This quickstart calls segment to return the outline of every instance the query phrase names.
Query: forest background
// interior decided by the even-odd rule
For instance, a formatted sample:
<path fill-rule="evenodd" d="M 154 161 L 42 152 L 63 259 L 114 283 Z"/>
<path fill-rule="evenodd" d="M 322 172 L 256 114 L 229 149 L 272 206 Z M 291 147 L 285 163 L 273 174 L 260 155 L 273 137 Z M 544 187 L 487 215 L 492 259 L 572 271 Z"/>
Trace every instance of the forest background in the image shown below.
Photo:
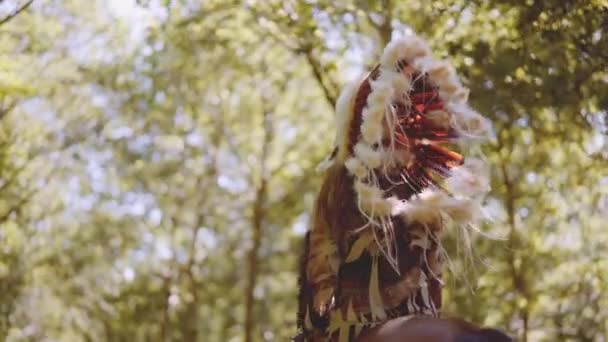
<path fill-rule="evenodd" d="M 491 219 L 479 227 L 487 236 L 471 234 L 475 263 L 465 266 L 455 245 L 456 235 L 448 237 L 453 272 L 447 273 L 444 313 L 504 329 L 522 341 L 608 341 L 608 2 L 604 0 L 443 0 L 439 1 L 219 0 L 134 1 L 130 0 L 0 0 L 0 341 L 285 341 L 295 333 L 297 261 L 320 177 L 314 168 L 330 151 L 333 138 L 333 107 L 341 86 L 373 67 L 387 41 L 415 32 L 428 39 L 438 57 L 452 60 L 471 92 L 471 105 L 492 120 L 496 136 L 482 147 L 492 168 L 492 190 L 484 205 Z"/>

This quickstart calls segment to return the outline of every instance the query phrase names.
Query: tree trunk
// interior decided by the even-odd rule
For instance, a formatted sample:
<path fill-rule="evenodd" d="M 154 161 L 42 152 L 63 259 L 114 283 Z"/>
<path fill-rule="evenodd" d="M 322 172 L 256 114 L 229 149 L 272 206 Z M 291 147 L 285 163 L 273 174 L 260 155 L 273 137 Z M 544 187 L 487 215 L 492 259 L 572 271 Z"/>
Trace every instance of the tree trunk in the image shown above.
<path fill-rule="evenodd" d="M 507 240 L 508 248 L 508 261 L 511 279 L 513 283 L 514 288 L 519 295 L 526 299 L 526 305 L 522 309 L 517 306 L 516 311 L 522 321 L 522 325 L 521 342 L 528 342 L 529 318 L 529 304 L 530 298 L 528 286 L 524 272 L 521 263 L 517 263 L 517 251 L 522 245 L 522 241 L 518 234 L 515 220 L 516 210 L 515 203 L 517 195 L 514 188 L 515 186 L 512 182 L 507 167 L 510 160 L 510 155 L 506 155 L 501 161 L 500 169 L 503 183 L 505 187 L 505 198 L 508 224 L 509 226 L 509 232 Z M 499 150 L 505 147 L 505 141 L 499 137 L 498 140 L 499 146 Z M 512 141 L 507 141 L 509 150 L 512 151 Z"/>
<path fill-rule="evenodd" d="M 260 159 L 260 179 L 253 205 L 253 213 L 251 222 L 252 228 L 252 245 L 248 255 L 248 275 L 245 290 L 245 342 L 249 342 L 253 341 L 253 333 L 255 328 L 254 317 L 254 311 L 255 301 L 254 294 L 257 283 L 258 276 L 259 250 L 261 245 L 267 197 L 268 177 L 268 157 L 273 136 L 272 125 L 273 115 L 267 111 L 264 114 L 264 137 Z"/>

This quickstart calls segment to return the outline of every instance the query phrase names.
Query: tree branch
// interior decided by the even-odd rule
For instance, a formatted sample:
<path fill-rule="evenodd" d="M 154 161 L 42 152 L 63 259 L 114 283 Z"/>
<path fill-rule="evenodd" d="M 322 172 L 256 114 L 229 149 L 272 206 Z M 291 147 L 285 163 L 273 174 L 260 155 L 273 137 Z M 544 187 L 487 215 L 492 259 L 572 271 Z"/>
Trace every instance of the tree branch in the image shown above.
<path fill-rule="evenodd" d="M 509 163 L 512 150 L 512 141 L 509 141 L 509 146 L 505 146 L 504 142 L 499 133 L 497 137 L 498 143 L 497 152 L 500 156 L 500 151 L 504 148 L 509 148 L 509 154 L 502 159 L 499 167 L 505 189 L 505 198 L 508 223 L 509 227 L 508 242 L 509 251 L 507 257 L 513 285 L 517 292 L 529 302 L 529 295 L 524 272 L 518 264 L 516 258 L 516 250 L 519 241 L 515 218 L 515 202 L 516 196 L 511 178 L 507 169 L 507 164 Z M 529 310 L 527 305 L 525 308 L 516 308 L 520 313 L 523 324 L 522 341 L 527 342 L 528 338 L 529 322 Z"/>
<path fill-rule="evenodd" d="M 32 190 L 22 197 L 4 213 L 0 216 L 0 223 L 4 222 L 10 217 L 11 213 L 12 213 L 21 209 L 37 192 L 36 190 Z"/>
<path fill-rule="evenodd" d="M 18 8 L 12 13 L 10 14 L 6 17 L 1 20 L 0 21 L 0 26 L 4 25 L 5 24 L 17 16 L 22 12 L 26 10 L 33 2 L 35 0 L 29 0 L 29 1 L 25 3 Z"/>
<path fill-rule="evenodd" d="M 313 72 L 313 75 L 319 85 L 320 86 L 327 101 L 331 106 L 333 108 L 335 108 L 337 97 L 335 93 L 335 89 L 331 89 L 326 83 L 323 76 L 323 71 L 319 61 L 315 59 L 312 53 L 312 49 L 307 49 L 304 52 L 306 58 Z"/>
<path fill-rule="evenodd" d="M 6 117 L 7 117 L 10 112 L 16 107 L 17 103 L 16 101 L 12 101 L 14 102 L 4 105 L 4 103 L 0 109 L 0 121 L 1 121 Z"/>
<path fill-rule="evenodd" d="M 263 231 L 263 226 L 266 220 L 267 192 L 269 179 L 268 170 L 268 159 L 270 154 L 270 150 L 274 135 L 273 130 L 273 111 L 265 109 L 263 116 L 264 124 L 264 137 L 260 159 L 260 182 L 257 188 L 255 198 L 253 203 L 252 230 L 252 246 L 248 254 L 248 274 L 245 292 L 245 342 L 249 342 L 253 341 L 254 320 L 254 310 L 255 301 L 254 294 L 258 276 L 259 248 L 260 250 Z"/>
<path fill-rule="evenodd" d="M 315 79 L 321 88 L 326 99 L 332 108 L 334 108 L 337 100 L 336 86 L 326 84 L 328 82 L 324 76 L 325 72 L 322 67 L 321 63 L 313 56 L 312 48 L 315 42 L 308 41 L 305 43 L 301 42 L 294 46 L 289 42 L 289 40 L 281 36 L 282 32 L 277 32 L 269 27 L 262 27 L 258 25 L 253 25 L 253 28 L 259 32 L 267 35 L 288 50 L 298 54 L 303 54 L 311 68 Z M 263 11 L 258 10 L 255 6 L 251 6 L 250 9 L 256 17 L 260 17 L 269 18 Z M 268 20 L 277 25 L 276 21 Z M 298 22 L 291 22 L 295 26 Z M 279 26 L 279 31 L 282 29 Z M 286 30 L 288 28 L 282 28 Z"/>
<path fill-rule="evenodd" d="M 369 11 L 365 14 L 370 24 L 377 30 L 381 40 L 381 49 L 385 46 L 391 41 L 392 37 L 392 24 L 394 4 L 391 0 L 382 0 L 382 7 L 384 10 L 383 20 L 381 24 L 378 24 L 373 20 Z"/>

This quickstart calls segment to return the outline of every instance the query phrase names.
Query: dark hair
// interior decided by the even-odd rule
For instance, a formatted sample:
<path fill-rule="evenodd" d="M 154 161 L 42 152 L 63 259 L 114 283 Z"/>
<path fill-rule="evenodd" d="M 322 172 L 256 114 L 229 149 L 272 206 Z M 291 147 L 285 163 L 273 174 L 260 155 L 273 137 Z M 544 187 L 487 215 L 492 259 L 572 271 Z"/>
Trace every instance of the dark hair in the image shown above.
<path fill-rule="evenodd" d="M 496 329 L 485 328 L 475 332 L 471 332 L 461 335 L 457 336 L 454 342 L 513 342 L 514 340 L 510 337 L 502 332 Z"/>

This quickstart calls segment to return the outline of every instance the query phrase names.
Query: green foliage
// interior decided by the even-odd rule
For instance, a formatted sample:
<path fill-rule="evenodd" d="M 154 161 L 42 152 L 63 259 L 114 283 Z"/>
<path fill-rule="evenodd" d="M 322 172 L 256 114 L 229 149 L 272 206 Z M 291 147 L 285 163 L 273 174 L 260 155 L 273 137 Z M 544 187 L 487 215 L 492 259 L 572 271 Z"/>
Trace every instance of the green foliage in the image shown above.
<path fill-rule="evenodd" d="M 606 218 L 608 214 L 608 48 L 608 4 L 604 1 L 323 1 L 100 1 L 38 1 L 0 25 L 0 341 L 191 341 L 286 340 L 295 333 L 297 259 L 302 237 L 320 180 L 314 168 L 330 150 L 333 137 L 333 105 L 342 85 L 372 67 L 390 37 L 414 30 L 430 40 L 438 56 L 452 59 L 470 90 L 473 107 L 493 120 L 496 136 L 482 148 L 492 167 L 492 191 L 486 202 L 490 220 L 479 228 L 494 239 L 473 232 L 474 265 L 465 264 L 457 246 L 467 237 L 456 233 L 447 240 L 453 273 L 448 273 L 444 302 L 445 314 L 499 327 L 526 341 L 601 341 L 608 333 L 608 278 Z M 0 19 L 14 11 L 7 7 L 0 0 Z"/>

